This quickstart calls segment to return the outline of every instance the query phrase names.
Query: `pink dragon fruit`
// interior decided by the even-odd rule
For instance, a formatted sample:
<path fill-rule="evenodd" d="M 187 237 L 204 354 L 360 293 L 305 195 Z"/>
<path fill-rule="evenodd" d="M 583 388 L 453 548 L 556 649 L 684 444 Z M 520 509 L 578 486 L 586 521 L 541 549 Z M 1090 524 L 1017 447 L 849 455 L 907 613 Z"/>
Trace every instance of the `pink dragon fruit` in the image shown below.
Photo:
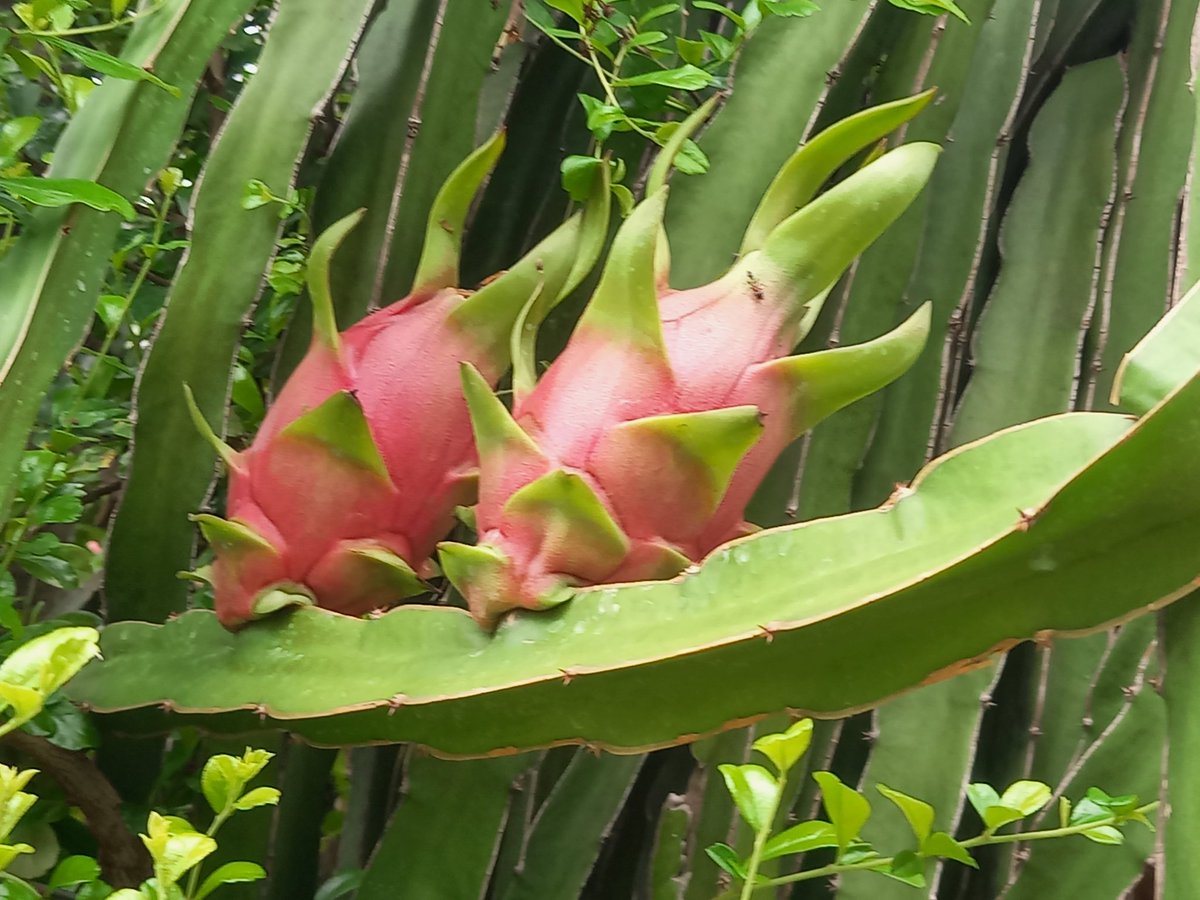
<path fill-rule="evenodd" d="M 750 226 L 742 256 L 725 276 L 703 287 L 675 292 L 665 286 L 662 216 L 666 199 L 665 170 L 652 175 L 648 195 L 619 230 L 600 282 L 565 351 L 531 390 L 517 392 L 512 415 L 489 388 L 487 375 L 464 363 L 463 381 L 480 457 L 479 545 L 439 544 L 442 567 L 481 624 L 492 627 L 507 609 L 549 607 L 569 598 L 578 586 L 670 578 L 726 541 L 755 529 L 742 519 L 747 502 L 781 451 L 818 420 L 895 379 L 909 367 L 923 347 L 930 319 L 927 304 L 891 333 L 864 345 L 787 357 L 814 320 L 825 296 L 850 262 L 905 210 L 925 185 L 940 150 L 932 144 L 912 144 L 890 151 L 810 203 L 806 202 L 837 165 L 870 140 L 887 117 L 910 116 L 929 99 L 923 96 L 872 111 L 803 147 L 777 178 Z"/>
<path fill-rule="evenodd" d="M 312 346 L 269 410 L 250 448 L 237 453 L 215 438 L 188 395 L 197 424 L 217 446 L 229 469 L 228 520 L 209 515 L 194 516 L 217 556 L 210 572 L 218 618 L 229 629 L 284 606 L 316 604 L 346 614 L 359 614 L 424 591 L 434 545 L 450 529 L 456 505 L 474 503 L 476 477 L 471 429 L 459 382 L 459 361 L 469 361 L 491 385 L 508 369 L 511 334 L 519 318 L 529 327 L 588 272 L 599 254 L 607 228 L 609 193 L 605 173 L 599 173 L 592 201 L 512 268 L 473 294 L 457 288 L 459 236 L 473 195 L 499 156 L 504 138 L 498 134 L 453 172 L 434 203 L 412 294 L 338 334 L 328 284 L 328 264 L 335 247 L 358 220 L 358 213 L 334 225 L 316 242 L 309 262 L 309 285 L 315 311 Z"/>

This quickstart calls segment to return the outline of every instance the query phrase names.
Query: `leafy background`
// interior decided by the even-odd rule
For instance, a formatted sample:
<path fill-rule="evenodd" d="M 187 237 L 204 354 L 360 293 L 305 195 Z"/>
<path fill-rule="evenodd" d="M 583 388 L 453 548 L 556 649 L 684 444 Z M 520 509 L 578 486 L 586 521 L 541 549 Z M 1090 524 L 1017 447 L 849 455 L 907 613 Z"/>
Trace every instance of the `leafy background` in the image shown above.
<path fill-rule="evenodd" d="M 14 641 L 57 623 L 163 619 L 207 600 L 174 575 L 197 560 L 189 512 L 220 501 L 212 451 L 196 437 L 180 396 L 183 381 L 235 444 L 251 436 L 271 393 L 306 346 L 303 263 L 310 236 L 360 205 L 368 214 L 335 260 L 334 291 L 343 325 L 406 292 L 435 186 L 483 136 L 505 123 L 510 144 L 472 219 L 463 283 L 500 269 L 561 219 L 573 181 L 609 151 L 631 193 L 662 126 L 713 92 L 732 92 L 682 165 L 707 173 L 675 177 L 668 217 L 675 287 L 699 284 L 722 271 L 773 172 L 806 135 L 862 107 L 938 86 L 938 99 L 902 135 L 946 145 L 930 189 L 841 282 L 804 350 L 868 339 L 890 328 L 926 299 L 934 302 L 934 336 L 915 369 L 889 389 L 828 421 L 783 459 L 751 510 L 759 524 L 781 524 L 877 506 L 933 456 L 1007 426 L 1064 410 L 1106 410 L 1118 362 L 1196 278 L 1191 206 L 1195 102 L 1189 53 L 1197 0 L 962 0 L 963 22 L 948 5 L 837 0 L 751 4 L 760 18 L 698 2 L 651 17 L 653 3 L 614 3 L 615 39 L 569 3 L 529 7 L 530 25 L 510 6 L 439 0 L 387 4 L 168 0 L 136 9 L 40 0 L 7 11 L 2 68 L 0 323 L 0 494 L 7 498 L 0 620 Z M 748 758 L 753 729 L 643 756 L 611 757 L 566 747 L 500 759 L 445 763 L 401 746 L 326 751 L 273 735 L 255 739 L 280 753 L 268 770 L 284 792 L 276 818 L 261 809 L 229 824 L 241 846 L 273 855 L 264 897 L 309 897 L 341 873 L 365 869 L 358 897 L 424 896 L 712 898 L 725 877 L 702 849 L 721 840 L 744 852 L 750 841 L 715 766 Z M 1193 604 L 1079 640 L 1023 644 L 993 664 L 909 694 L 866 714 L 818 723 L 804 766 L 835 771 L 847 784 L 884 782 L 933 803 L 951 834 L 974 827 L 961 799 L 965 783 L 1034 777 L 1073 797 L 1091 785 L 1157 797 L 1168 747 L 1190 735 L 1185 702 L 1194 678 L 1186 652 Z M 1161 835 L 1133 831 L 1120 848 L 1058 841 L 981 854 L 981 869 L 937 868 L 927 893 L 938 897 L 1153 896 Z M 65 702 L 39 726 L 67 748 L 88 748 L 140 823 L 149 809 L 193 804 L 196 767 L 223 744 L 185 729 L 164 739 L 119 735 L 109 717 L 89 719 Z M 915 889 L 861 872 L 837 882 L 841 897 L 913 895 Z M 66 846 L 78 840 L 50 786 L 34 819 Z M 880 844 L 902 844 L 909 827 L 897 810 L 873 818 L 863 835 Z M 815 783 L 801 777 L 777 815 L 809 818 L 815 810 Z M 546 330 L 546 355 L 562 344 L 580 304 L 567 302 Z M 66 199 L 46 193 L 45 178 L 99 183 L 109 192 L 68 184 Z M 1184 786 L 1196 777 L 1177 753 L 1170 762 Z M 828 886 L 816 881 L 785 896 L 825 896 Z M 1193 813 L 1175 806 L 1180 841 Z M 924 641 L 941 641 L 940 623 L 928 622 Z"/>

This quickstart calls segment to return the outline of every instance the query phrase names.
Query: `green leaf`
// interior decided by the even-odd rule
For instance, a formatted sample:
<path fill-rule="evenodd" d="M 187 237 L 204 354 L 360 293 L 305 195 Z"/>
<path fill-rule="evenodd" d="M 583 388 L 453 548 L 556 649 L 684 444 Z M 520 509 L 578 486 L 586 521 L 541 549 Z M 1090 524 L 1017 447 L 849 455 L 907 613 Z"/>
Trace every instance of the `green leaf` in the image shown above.
<path fill-rule="evenodd" d="M 1124 837 L 1120 831 L 1114 826 L 1101 826 L 1082 832 L 1083 836 L 1097 843 L 1111 845 L 1121 845 L 1124 841 Z"/>
<path fill-rule="evenodd" d="M 705 848 L 706 854 L 723 870 L 741 881 L 745 880 L 747 872 L 744 864 L 735 850 L 724 843 L 717 843 Z"/>
<path fill-rule="evenodd" d="M 254 806 L 277 802 L 279 792 L 272 788 L 258 788 L 243 797 L 242 792 L 246 784 L 264 768 L 273 755 L 266 750 L 248 748 L 241 758 L 226 754 L 217 754 L 207 760 L 201 774 L 201 789 L 213 812 L 219 814 L 233 808 L 249 809 Z M 237 805 L 238 800 L 245 800 L 256 794 L 251 805 L 242 807 Z"/>
<path fill-rule="evenodd" d="M 870 804 L 866 797 L 843 783 L 837 776 L 830 772 L 814 772 L 812 777 L 818 782 L 822 793 L 822 803 L 828 817 L 836 832 L 839 846 L 844 851 L 859 835 L 871 812 Z"/>
<path fill-rule="evenodd" d="M 565 158 L 561 164 L 562 180 L 563 187 L 574 201 L 581 202 L 585 200 L 590 196 L 598 170 L 607 163 L 597 157 L 578 155 L 572 155 Z"/>
<path fill-rule="evenodd" d="M 785 775 L 807 750 L 811 741 L 814 722 L 806 717 L 795 722 L 785 732 L 766 735 L 757 739 L 752 748 L 767 756 L 775 765 L 780 775 Z"/>
<path fill-rule="evenodd" d="M 313 900 L 336 900 L 353 894 L 358 889 L 364 878 L 364 872 L 359 869 L 348 869 L 336 873 L 324 882 L 316 892 Z"/>
<path fill-rule="evenodd" d="M 0 897 L 4 900 L 41 900 L 41 895 L 33 886 L 22 880 L 6 874 L 0 880 Z M 33 848 L 26 843 L 13 846 L 6 845 L 0 846 L 0 869 L 7 865 L 17 854 L 33 853 Z"/>
<path fill-rule="evenodd" d="M 788 855 L 807 852 L 812 850 L 839 846 L 837 831 L 831 823 L 820 820 L 812 820 L 795 825 L 771 837 L 764 846 L 762 857 L 764 861 Z"/>
<path fill-rule="evenodd" d="M 243 811 L 266 805 L 275 805 L 279 803 L 280 791 L 274 787 L 256 787 L 243 795 L 234 803 L 234 808 Z"/>
<path fill-rule="evenodd" d="M 656 5 L 639 16 L 636 21 L 639 27 L 645 25 L 654 20 L 678 11 L 681 7 L 679 3 L 668 3 L 666 4 Z"/>
<path fill-rule="evenodd" d="M 120 79 L 135 81 L 146 81 L 166 91 L 174 97 L 181 97 L 180 89 L 167 83 L 148 70 L 124 61 L 101 51 L 53 36 L 45 36 L 40 38 L 44 43 L 76 58 L 86 66 L 99 72 Z"/>
<path fill-rule="evenodd" d="M 950 0 L 889 0 L 894 6 L 927 15 L 938 15 L 949 13 L 966 23 L 970 21 L 958 5 Z M 760 2 L 768 2 L 768 0 L 760 0 Z"/>
<path fill-rule="evenodd" d="M 676 37 L 676 50 L 680 58 L 689 65 L 698 66 L 703 65 L 708 45 L 700 40 L 694 40 Z"/>
<path fill-rule="evenodd" d="M 100 655 L 98 644 L 99 634 L 96 629 L 88 627 L 62 627 L 39 636 L 17 648 L 0 666 L 0 682 L 36 691 L 46 698 L 73 677 L 92 659 Z"/>
<path fill-rule="evenodd" d="M 991 785 L 984 783 L 972 783 L 967 786 L 967 798 L 981 818 L 984 818 L 987 809 L 1000 804 L 1000 798 L 998 793 Z"/>
<path fill-rule="evenodd" d="M 255 863 L 243 861 L 233 861 L 220 866 L 206 877 L 195 895 L 193 900 L 202 900 L 223 884 L 253 882 L 263 879 L 266 873 L 262 866 Z"/>
<path fill-rule="evenodd" d="M 626 113 L 619 107 L 607 104 L 599 99 L 586 94 L 578 94 L 577 96 L 586 113 L 586 125 L 596 139 L 601 142 L 606 141 L 618 123 L 626 123 L 624 128 L 628 129 Z M 576 196 L 566 184 L 567 159 L 563 161 L 564 186 L 575 200 L 586 198 Z M 577 159 L 590 159 L 594 157 L 568 157 L 568 160 Z"/>
<path fill-rule="evenodd" d="M 678 68 L 653 71 L 614 80 L 615 85 L 621 87 L 634 87 L 650 85 L 659 85 L 682 90 L 697 90 L 712 84 L 713 76 L 694 65 L 689 64 Z"/>
<path fill-rule="evenodd" d="M 882 784 L 877 784 L 877 790 L 899 807 L 913 831 L 919 847 L 931 835 L 934 818 L 934 809 L 930 804 L 892 789 Z"/>
<path fill-rule="evenodd" d="M 999 798 L 1000 805 L 1020 811 L 1023 816 L 1029 816 L 1042 809 L 1051 799 L 1052 791 L 1049 785 L 1034 781 L 1025 780 L 1016 782 L 1009 786 Z"/>
<path fill-rule="evenodd" d="M 76 203 L 81 203 L 100 211 L 115 211 L 128 221 L 133 221 L 135 211 L 127 200 L 115 192 L 97 183 L 81 179 L 49 178 L 19 176 L 15 177 L 0 177 L 0 189 L 25 202 L 44 207 L 61 207 Z"/>
<path fill-rule="evenodd" d="M 742 16 L 723 6 L 710 0 L 693 0 L 693 8 L 702 9 L 717 13 L 728 19 L 740 30 L 745 30 L 745 21 Z"/>
<path fill-rule="evenodd" d="M 36 116 L 25 116 L 11 119 L 0 125 L 0 167 L 14 159 L 25 144 L 35 136 L 43 120 Z"/>
<path fill-rule="evenodd" d="M 718 767 L 724 779 L 729 792 L 747 824 L 757 833 L 770 828 L 779 801 L 781 786 L 774 776 L 763 767 L 751 764 L 741 765 L 723 764 Z"/>
<path fill-rule="evenodd" d="M 668 36 L 665 32 L 657 31 L 645 31 L 637 34 L 628 42 L 627 46 L 632 49 L 635 48 L 655 45 L 667 40 Z"/>
<path fill-rule="evenodd" d="M 186 873 L 201 862 L 216 849 L 216 843 L 211 837 L 196 832 L 188 822 L 178 817 L 161 815 L 151 810 L 148 817 L 147 834 L 140 835 L 154 862 L 155 876 L 161 889 L 169 889 Z"/>
<path fill-rule="evenodd" d="M 924 887 L 925 883 L 924 872 L 925 862 L 914 850 L 904 850 L 895 855 L 890 866 L 878 870 L 883 874 L 909 885 L 916 887 Z"/>
<path fill-rule="evenodd" d="M 278 200 L 267 185 L 259 179 L 250 179 L 245 184 L 240 201 L 241 209 L 253 210 Z"/>
<path fill-rule="evenodd" d="M 946 832 L 934 832 L 922 841 L 920 848 L 921 854 L 927 857 L 938 857 L 951 859 L 974 868 L 979 868 L 978 864 L 968 850 Z"/>
<path fill-rule="evenodd" d="M 611 184 L 611 190 L 612 194 L 616 200 L 622 216 L 627 217 L 632 211 L 635 204 L 635 200 L 631 191 L 625 185 L 619 184 Z"/>
<path fill-rule="evenodd" d="M 583 14 L 583 10 L 584 0 L 543 0 L 547 5 L 566 14 L 577 23 L 582 25 L 584 21 Z"/>
<path fill-rule="evenodd" d="M 99 878 L 101 873 L 99 864 L 93 857 L 81 855 L 72 855 L 61 860 L 55 867 L 47 883 L 47 892 L 52 893 L 58 889 L 93 881 Z"/>
<path fill-rule="evenodd" d="M 765 13 L 782 17 L 808 17 L 821 8 L 811 0 L 757 0 L 758 7 Z"/>
<path fill-rule="evenodd" d="M 42 694 L 31 688 L 0 682 L 0 709 L 11 707 L 13 719 L 20 722 L 26 721 L 37 715 L 43 707 L 44 698 Z"/>

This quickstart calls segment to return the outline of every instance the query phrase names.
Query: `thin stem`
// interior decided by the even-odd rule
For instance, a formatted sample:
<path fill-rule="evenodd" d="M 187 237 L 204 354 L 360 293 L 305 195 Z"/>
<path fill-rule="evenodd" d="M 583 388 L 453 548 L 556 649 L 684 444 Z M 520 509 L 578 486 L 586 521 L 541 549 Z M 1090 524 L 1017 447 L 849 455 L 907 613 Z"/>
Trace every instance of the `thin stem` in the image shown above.
<path fill-rule="evenodd" d="M 966 849 L 982 846 L 1022 842 L 1072 836 L 1084 833 L 1100 827 L 1120 825 L 1138 815 L 1144 816 L 1158 807 L 1160 802 L 1154 801 L 1138 808 L 1130 815 L 1122 817 L 1114 815 L 1098 820 L 1054 829 L 998 835 L 985 833 L 961 842 L 960 846 Z M 894 862 L 894 857 L 880 857 L 848 865 L 837 863 L 814 869 L 766 880 L 752 886 L 751 892 L 766 888 L 773 887 L 835 875 L 850 871 L 886 868 Z M 753 874 L 752 870 L 748 872 L 746 884 L 750 885 Z M 743 890 L 742 900 L 752 896 Z"/>
<path fill-rule="evenodd" d="M 759 868 L 764 847 L 769 836 L 774 815 L 772 815 L 761 830 L 756 834 L 750 859 L 748 863 L 746 875 L 739 900 L 750 900 L 755 887 L 754 882 Z"/>
<path fill-rule="evenodd" d="M 90 26 L 84 26 L 56 31 L 30 30 L 16 31 L 12 33 L 19 35 L 26 35 L 36 37 L 62 37 L 98 33 L 117 29 L 133 23 L 158 11 L 164 4 L 166 0 L 160 0 L 146 9 L 109 22 Z"/>
<path fill-rule="evenodd" d="M 587 35 L 581 31 L 580 34 L 587 48 L 587 61 L 594 70 L 609 105 L 617 109 L 621 108 L 611 81 Z M 640 135 L 650 140 L 654 140 L 654 135 L 641 127 L 626 115 L 624 120 Z M 614 60 L 614 76 L 619 67 L 628 48 L 627 45 L 621 48 Z"/>
<path fill-rule="evenodd" d="M 120 326 L 138 293 L 143 285 L 159 251 L 154 249 L 147 254 L 122 302 L 121 314 L 106 331 L 105 336 L 95 355 L 97 360 L 88 371 L 77 396 L 76 403 L 87 396 L 93 382 L 119 330 Z M 150 247 L 156 248 L 160 243 L 164 230 L 171 197 L 166 195 L 156 210 Z M 70 411 L 74 412 L 74 403 Z"/>

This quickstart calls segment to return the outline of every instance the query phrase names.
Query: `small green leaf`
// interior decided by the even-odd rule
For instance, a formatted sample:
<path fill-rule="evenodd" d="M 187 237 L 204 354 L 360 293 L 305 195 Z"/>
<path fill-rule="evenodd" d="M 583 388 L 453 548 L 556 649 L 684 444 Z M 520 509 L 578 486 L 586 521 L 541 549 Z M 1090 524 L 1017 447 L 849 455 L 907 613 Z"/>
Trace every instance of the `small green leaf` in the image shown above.
<path fill-rule="evenodd" d="M 808 17 L 821 8 L 811 0 L 758 0 L 758 6 L 764 13 L 784 17 Z"/>
<path fill-rule="evenodd" d="M 365 873 L 360 869 L 349 868 L 341 870 L 333 875 L 322 884 L 316 892 L 313 900 L 336 900 L 351 895 L 359 889 Z"/>
<path fill-rule="evenodd" d="M 701 41 L 676 37 L 676 50 L 679 56 L 684 62 L 698 67 L 703 64 L 708 45 Z"/>
<path fill-rule="evenodd" d="M 761 766 L 751 764 L 743 765 L 724 764 L 718 767 L 725 781 L 730 794 L 747 824 L 757 833 L 770 828 L 779 801 L 780 785 L 773 775 Z"/>
<path fill-rule="evenodd" d="M 258 385 L 253 376 L 245 366 L 239 363 L 234 365 L 231 392 L 232 401 L 256 420 L 261 418 L 265 412 L 265 404 Z"/>
<path fill-rule="evenodd" d="M 633 210 L 635 202 L 632 192 L 625 186 L 621 184 L 611 184 L 611 191 L 616 200 L 621 213 L 622 217 L 627 217 Z"/>
<path fill-rule="evenodd" d="M 215 814 L 238 807 L 234 804 L 260 791 L 272 791 L 275 799 L 264 799 L 266 794 L 260 794 L 251 805 L 260 805 L 277 802 L 278 792 L 271 788 L 259 788 L 242 798 L 242 792 L 246 784 L 260 772 L 273 755 L 267 751 L 248 748 L 241 758 L 226 754 L 217 754 L 208 759 L 201 773 L 201 789 Z"/>
<path fill-rule="evenodd" d="M 888 0 L 891 4 L 900 8 L 927 15 L 941 15 L 945 13 L 950 13 L 965 23 L 969 23 L 969 19 L 957 4 L 950 0 Z M 760 2 L 769 2 L 769 0 L 760 0 Z"/>
<path fill-rule="evenodd" d="M 717 843 L 706 848 L 706 854 L 724 871 L 738 879 L 744 882 L 746 875 L 746 868 L 735 850 L 724 843 Z"/>
<path fill-rule="evenodd" d="M 718 13 L 728 19 L 740 30 L 745 31 L 745 21 L 742 16 L 723 6 L 710 0 L 694 0 L 692 5 L 698 9 L 702 9 Z"/>
<path fill-rule="evenodd" d="M 1097 843 L 1111 845 L 1119 845 L 1123 843 L 1124 838 L 1121 832 L 1117 828 L 1108 825 L 1101 826 L 1082 832 L 1083 836 Z"/>
<path fill-rule="evenodd" d="M 91 660 L 99 655 L 97 630 L 89 627 L 64 627 L 41 635 L 17 648 L 0 666 L 0 682 L 34 690 L 46 698 L 62 686 Z"/>
<path fill-rule="evenodd" d="M 256 787 L 243 795 L 234 803 L 234 808 L 243 811 L 266 805 L 276 805 L 280 797 L 280 792 L 276 787 Z"/>
<path fill-rule="evenodd" d="M 561 164 L 562 182 L 563 187 L 574 201 L 580 202 L 584 201 L 590 196 L 597 171 L 606 163 L 602 160 L 595 157 L 578 155 L 573 155 L 565 158 Z"/>
<path fill-rule="evenodd" d="M 762 857 L 764 861 L 787 855 L 807 852 L 812 850 L 839 846 L 836 830 L 831 823 L 820 820 L 812 820 L 795 825 L 771 837 L 764 846 Z"/>
<path fill-rule="evenodd" d="M 1020 811 L 1024 817 L 1040 811 L 1051 799 L 1052 791 L 1050 787 L 1044 783 L 1033 781 L 1018 781 L 1007 788 L 1001 796 L 999 801 L 1000 805 Z"/>
<path fill-rule="evenodd" d="M 583 0 L 543 0 L 547 5 L 566 14 L 577 23 L 583 25 Z"/>
<path fill-rule="evenodd" d="M 646 31 L 637 34 L 628 42 L 627 46 L 632 49 L 637 47 L 650 46 L 661 43 L 669 38 L 666 33 L 659 31 Z"/>
<path fill-rule="evenodd" d="M 682 7 L 677 3 L 668 3 L 653 7 L 638 17 L 637 22 L 638 26 L 643 26 L 656 19 L 669 14 L 676 12 Z"/>
<path fill-rule="evenodd" d="M 694 65 L 690 64 L 678 68 L 648 72 L 614 80 L 614 85 L 621 87 L 634 87 L 650 85 L 659 85 L 682 90 L 695 90 L 703 88 L 712 83 L 713 76 Z"/>
<path fill-rule="evenodd" d="M 914 850 L 904 850 L 894 856 L 891 865 L 878 871 L 892 878 L 915 887 L 924 887 L 925 883 L 924 872 L 925 862 Z"/>
<path fill-rule="evenodd" d="M 26 882 L 7 874 L 0 882 L 0 896 L 5 900 L 41 900 L 41 894 L 33 887 Z M 29 844 L 19 844 L 17 845 L 0 845 L 0 870 L 6 867 L 17 855 L 35 852 Z"/>
<path fill-rule="evenodd" d="M 1098 787 L 1090 787 L 1086 792 L 1085 797 L 1092 802 L 1118 816 L 1124 816 L 1134 811 L 1138 805 L 1138 797 L 1132 794 L 1126 795 L 1111 796 Z"/>
<path fill-rule="evenodd" d="M 799 720 L 790 726 L 785 732 L 763 736 L 754 742 L 753 748 L 768 757 L 775 764 L 777 771 L 784 776 L 807 750 L 811 741 L 813 729 L 813 720 L 806 718 Z"/>
<path fill-rule="evenodd" d="M 844 854 L 851 842 L 858 838 L 862 828 L 870 816 L 870 804 L 866 797 L 843 783 L 837 776 L 830 772 L 814 772 L 813 777 L 820 786 L 822 794 L 822 802 L 827 814 L 837 833 L 838 843 Z"/>
<path fill-rule="evenodd" d="M 134 220 L 134 211 L 130 203 L 119 194 L 95 182 L 79 179 L 42 178 L 30 176 L 0 177 L 0 189 L 25 202 L 44 207 L 60 207 L 79 202 L 100 211 L 115 211 L 128 221 Z"/>
<path fill-rule="evenodd" d="M 0 709 L 11 707 L 14 720 L 23 722 L 32 718 L 40 712 L 44 703 L 44 696 L 34 689 L 16 685 L 0 682 Z"/>
<path fill-rule="evenodd" d="M 11 119 L 0 125 L 0 166 L 14 159 L 27 142 L 32 139 L 40 127 L 42 119 L 36 116 L 25 116 Z"/>
<path fill-rule="evenodd" d="M 216 849 L 216 843 L 211 837 L 196 832 L 187 821 L 175 816 L 163 816 L 151 810 L 147 825 L 147 834 L 140 835 L 151 856 L 160 890 L 169 890 L 179 879 Z"/>
<path fill-rule="evenodd" d="M 195 895 L 194 900 L 202 900 L 223 884 L 253 882 L 263 879 L 266 873 L 262 866 L 255 863 L 244 861 L 234 861 L 222 865 L 206 877 Z"/>
<path fill-rule="evenodd" d="M 256 179 L 251 179 L 244 186 L 240 204 L 243 209 L 250 210 L 259 208 L 278 199 L 263 181 Z"/>
<path fill-rule="evenodd" d="M 878 784 L 877 788 L 881 794 L 894 803 L 902 812 L 913 831 L 919 846 L 929 836 L 932 830 L 934 815 L 934 810 L 932 806 L 925 802 L 892 789 L 882 784 Z"/>
<path fill-rule="evenodd" d="M 965 847 L 948 834 L 944 832 L 936 832 L 929 835 L 921 844 L 920 851 L 923 856 L 930 857 L 938 857 L 951 859 L 974 868 L 978 868 L 978 864 Z"/>
<path fill-rule="evenodd" d="M 72 855 L 61 860 L 54 869 L 47 884 L 47 892 L 52 893 L 61 888 L 70 887 L 99 879 L 101 871 L 98 862 L 90 856 L 78 855 Z"/>
<path fill-rule="evenodd" d="M 839 858 L 840 864 L 851 865 L 879 858 L 880 854 L 868 842 L 861 840 L 853 840 Z"/>
<path fill-rule="evenodd" d="M 182 185 L 184 178 L 182 170 L 177 167 L 169 166 L 161 170 L 158 177 L 158 184 L 160 189 L 164 195 L 169 197 L 174 195 Z"/>
<path fill-rule="evenodd" d="M 700 31 L 702 42 L 711 49 L 715 58 L 722 62 L 728 62 L 733 56 L 737 49 L 737 44 L 722 35 L 706 31 Z"/>
<path fill-rule="evenodd" d="M 586 125 L 598 142 L 603 142 L 609 137 L 618 123 L 626 122 L 627 118 L 625 112 L 618 107 L 607 104 L 597 98 L 584 94 L 578 94 L 577 96 L 586 113 Z M 626 123 L 623 130 L 627 130 L 630 126 Z M 566 176 L 565 161 L 564 162 L 564 180 Z M 585 159 L 592 159 L 592 157 L 581 157 Z"/>
<path fill-rule="evenodd" d="M 48 45 L 74 57 L 88 67 L 103 74 L 124 80 L 145 81 L 168 92 L 175 97 L 181 97 L 180 89 L 165 82 L 149 71 L 92 48 L 52 36 L 45 36 L 40 39 Z"/>
<path fill-rule="evenodd" d="M 111 12 L 114 19 L 120 18 L 124 13 L 130 0 L 111 0 Z"/>

